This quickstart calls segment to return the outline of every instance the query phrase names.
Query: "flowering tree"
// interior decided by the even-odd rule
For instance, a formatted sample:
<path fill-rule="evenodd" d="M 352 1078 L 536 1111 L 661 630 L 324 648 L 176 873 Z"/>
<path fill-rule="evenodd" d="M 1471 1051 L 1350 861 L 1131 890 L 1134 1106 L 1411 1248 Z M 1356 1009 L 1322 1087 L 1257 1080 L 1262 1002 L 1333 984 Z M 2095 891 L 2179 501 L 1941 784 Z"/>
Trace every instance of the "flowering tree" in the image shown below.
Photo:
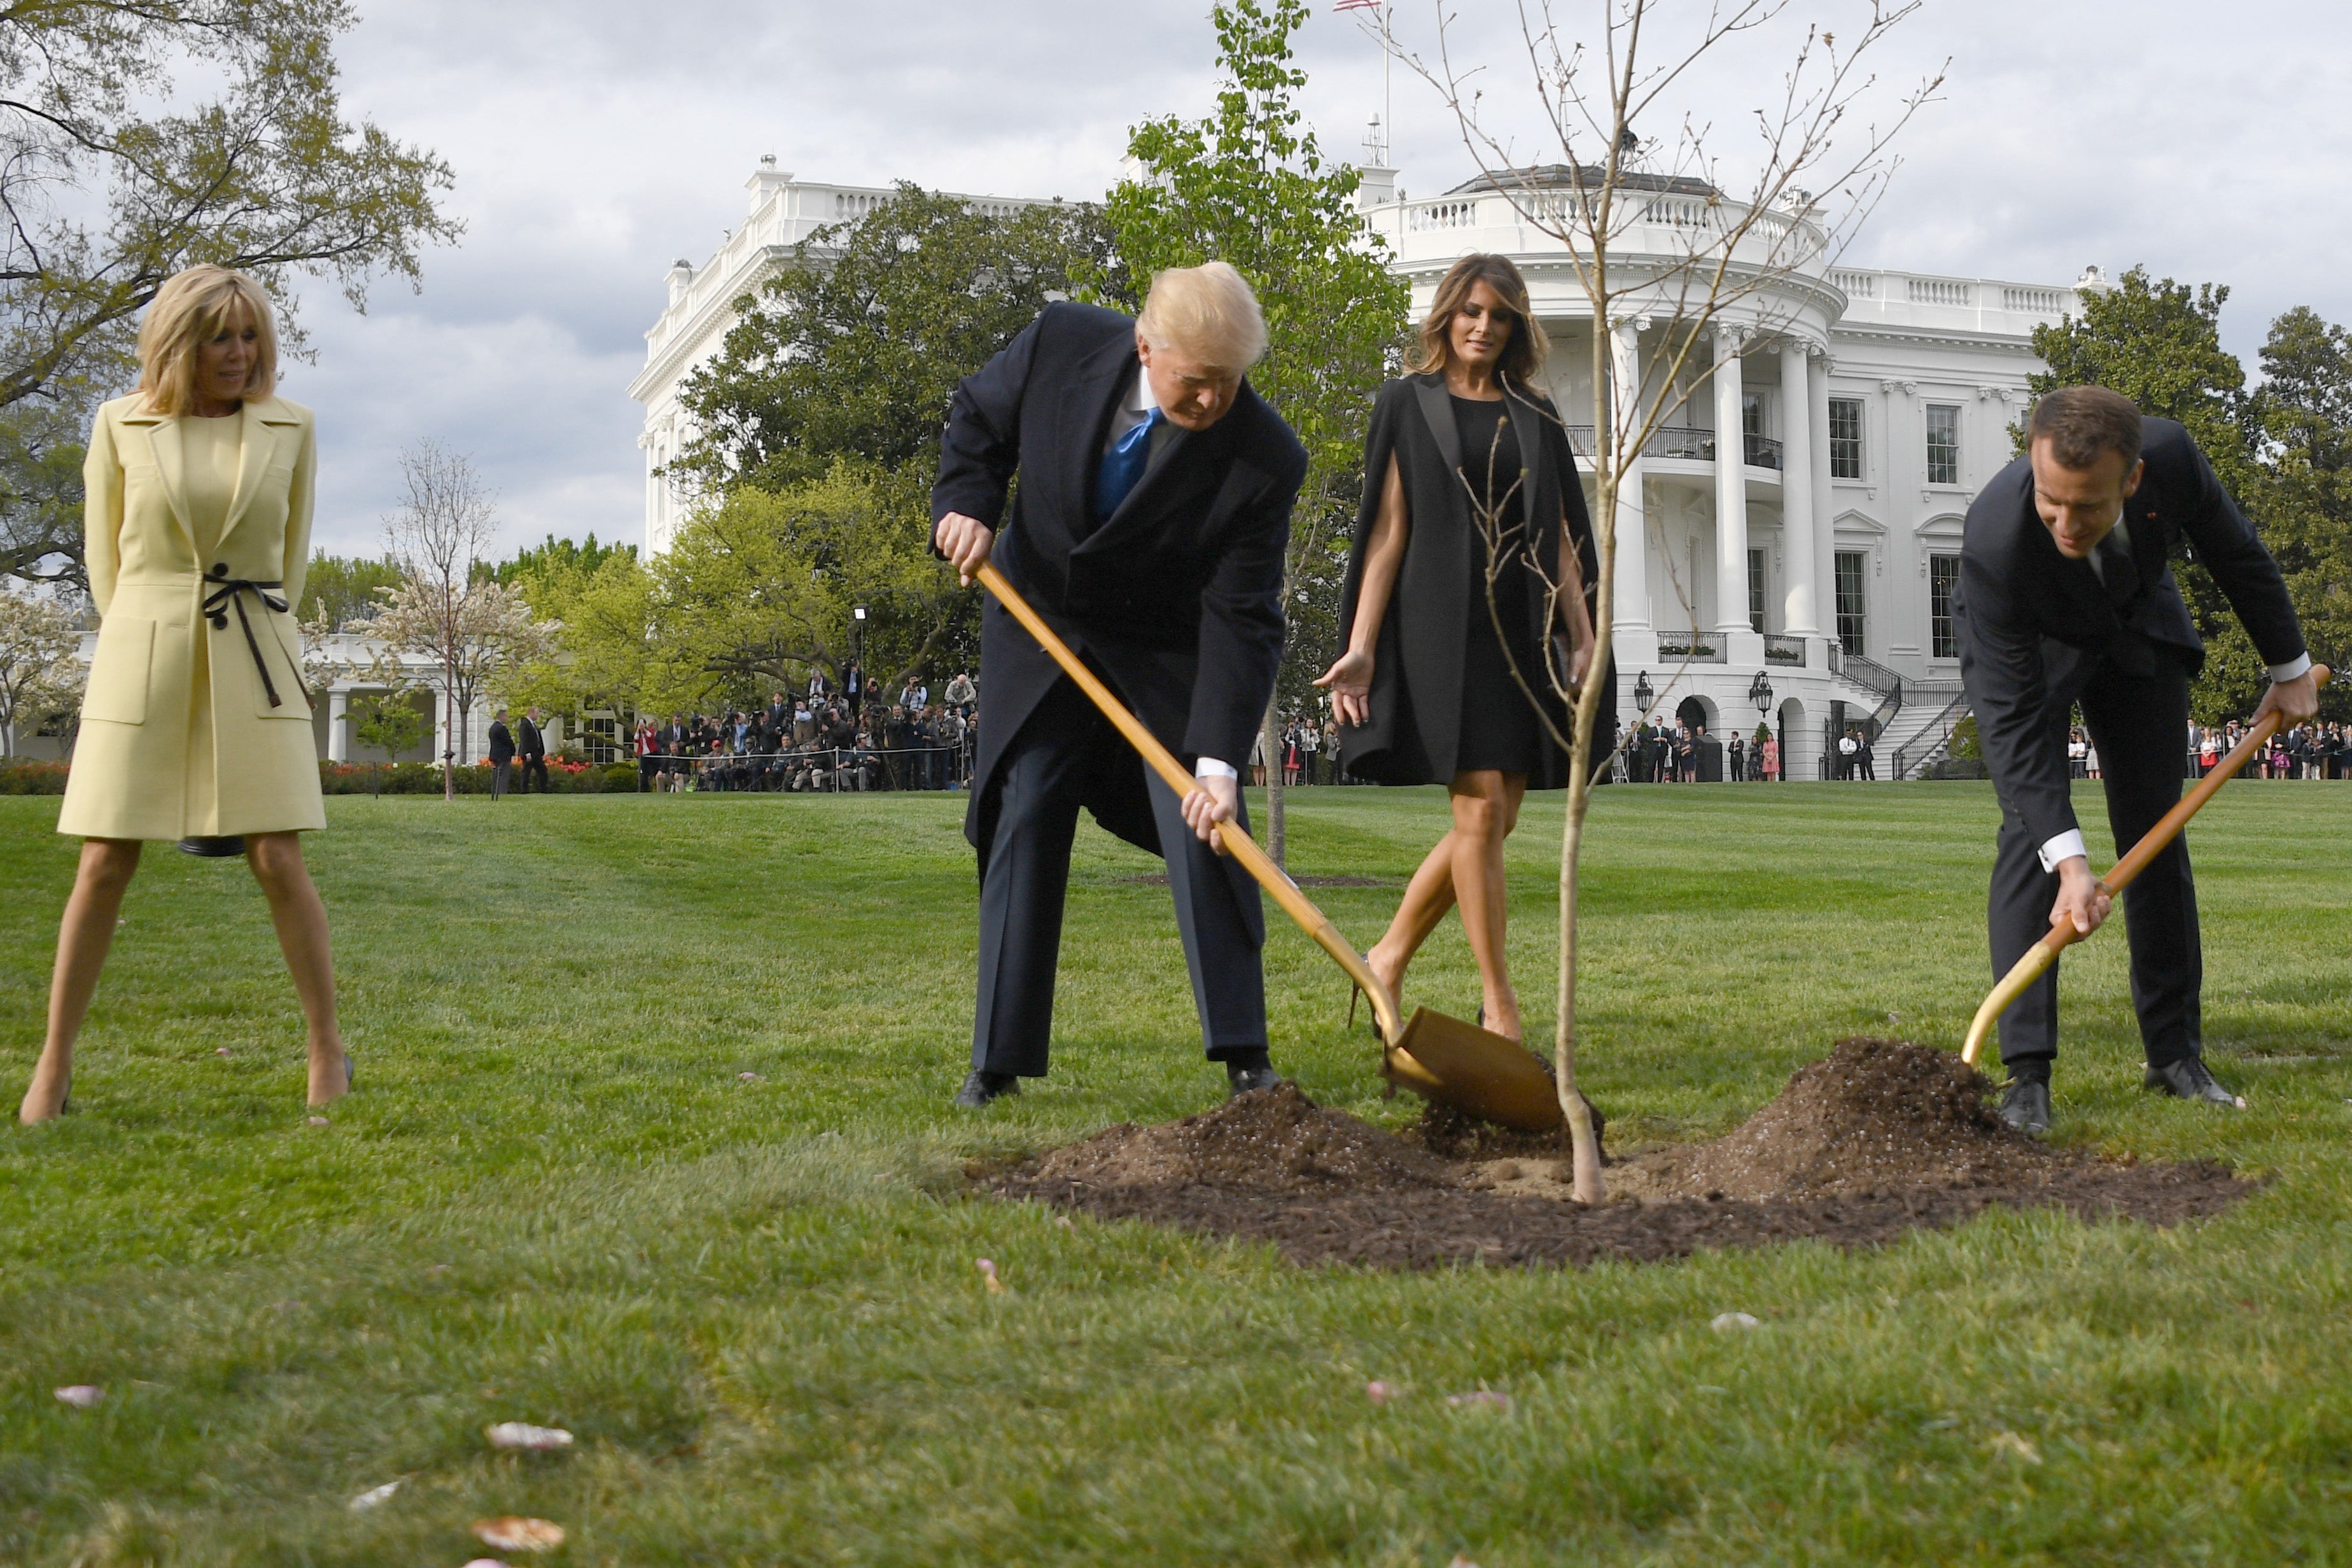
<path fill-rule="evenodd" d="M 520 593 L 476 570 L 494 533 L 495 500 L 467 458 L 426 440 L 401 456 L 404 504 L 385 522 L 390 558 L 402 574 L 396 585 L 377 591 L 385 603 L 369 626 L 375 679 L 396 689 L 411 683 L 400 662 L 403 654 L 427 655 L 438 668 L 444 729 L 445 799 L 455 799 L 454 767 L 472 709 L 490 682 L 519 664 L 545 657 L 558 624 L 536 620 Z"/>
<path fill-rule="evenodd" d="M 70 616 L 55 602 L 12 590 L 0 590 L 0 756 L 13 756 L 19 725 L 35 725 L 73 710 L 79 700 L 83 678 L 76 656 L 80 637 Z"/>

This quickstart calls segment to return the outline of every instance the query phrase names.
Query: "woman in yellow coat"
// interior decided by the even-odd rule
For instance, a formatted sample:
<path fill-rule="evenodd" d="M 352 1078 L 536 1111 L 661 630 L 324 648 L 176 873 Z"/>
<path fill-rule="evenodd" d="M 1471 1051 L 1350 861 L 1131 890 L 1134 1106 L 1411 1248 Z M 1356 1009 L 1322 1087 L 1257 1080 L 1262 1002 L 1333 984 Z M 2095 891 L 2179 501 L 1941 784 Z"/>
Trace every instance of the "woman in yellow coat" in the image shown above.
<path fill-rule="evenodd" d="M 300 674 L 294 617 L 308 557 L 316 450 L 310 411 L 275 396 L 276 343 L 269 300 L 251 278 L 205 265 L 177 273 L 161 289 L 141 328 L 139 389 L 100 408 L 85 461 L 87 569 L 101 623 L 58 831 L 84 837 L 78 875 L 61 925 L 44 1050 L 19 1111 L 22 1122 L 44 1121 L 67 1109 L 73 1050 L 145 840 L 242 841 L 266 899 L 309 1026 L 309 1101 L 317 1105 L 347 1090 L 352 1072 L 337 1025 L 326 911 L 308 875 L 297 834 L 324 827 L 309 696 Z"/>

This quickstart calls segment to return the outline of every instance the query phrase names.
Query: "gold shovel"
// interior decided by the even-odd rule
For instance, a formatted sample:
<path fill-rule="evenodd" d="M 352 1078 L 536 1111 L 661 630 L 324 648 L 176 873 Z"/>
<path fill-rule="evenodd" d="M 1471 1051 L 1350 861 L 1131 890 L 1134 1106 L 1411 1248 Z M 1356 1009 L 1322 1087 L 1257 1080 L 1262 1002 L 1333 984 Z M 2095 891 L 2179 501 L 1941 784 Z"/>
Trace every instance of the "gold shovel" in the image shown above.
<path fill-rule="evenodd" d="M 1536 1132 L 1558 1129 L 1564 1121 L 1554 1081 L 1521 1045 L 1460 1020 L 1420 1007 L 1402 1027 L 1397 1000 L 1333 924 L 1236 823 L 1227 821 L 1218 827 L 1225 848 L 1370 997 L 1383 1044 L 1381 1076 L 1430 1099 L 1500 1125 Z M 1199 789 L 1198 782 L 1076 657 L 992 564 L 981 566 L 976 576 L 1024 626 L 1180 797 Z"/>
<path fill-rule="evenodd" d="M 2100 880 L 2110 895 L 2120 893 L 2179 834 L 2200 807 L 2270 741 L 2284 720 L 2275 710 L 2257 721 L 2251 731 L 2201 780 Z M 2025 953 L 1989 994 L 1973 1018 L 1962 1053 L 1963 1061 L 1973 1065 L 1983 1043 L 2000 1016 L 2048 969 L 2064 948 L 2082 938 L 2071 920 L 2057 924 Z M 2328 667 L 2315 664 L 2312 670 L 2316 684 L 2325 687 L 2331 677 Z"/>

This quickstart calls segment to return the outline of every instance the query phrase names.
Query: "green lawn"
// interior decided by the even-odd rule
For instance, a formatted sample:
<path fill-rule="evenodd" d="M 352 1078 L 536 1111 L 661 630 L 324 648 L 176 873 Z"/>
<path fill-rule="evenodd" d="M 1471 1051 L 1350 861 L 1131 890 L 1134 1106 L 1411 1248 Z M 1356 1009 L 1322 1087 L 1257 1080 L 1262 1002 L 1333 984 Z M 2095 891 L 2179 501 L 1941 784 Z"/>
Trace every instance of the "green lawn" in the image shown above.
<path fill-rule="evenodd" d="M 314 1129 L 300 1106 L 299 1021 L 257 891 L 242 869 L 151 848 L 83 1046 L 73 1118 L 0 1140 L 0 1563 L 453 1565 L 476 1553 L 465 1525 L 486 1513 L 539 1513 L 572 1531 L 556 1563 L 2352 1563 L 2352 787 L 2231 784 L 2195 828 L 2208 951 L 2208 1054 L 2253 1109 L 2219 1117 L 2142 1096 L 2119 931 L 2070 955 L 2056 1137 L 2144 1157 L 2216 1156 L 2279 1179 L 2224 1218 L 2170 1233 L 2012 1213 L 1862 1256 L 1807 1245 L 1634 1268 L 1399 1277 L 1295 1269 L 1268 1252 L 962 1199 L 961 1163 L 1207 1108 L 1223 1088 L 1199 1051 L 1173 922 L 1147 858 L 1085 828 L 1071 900 L 1055 1076 L 980 1117 L 946 1105 L 966 1065 L 976 900 L 956 803 L 941 797 L 334 798 L 311 860 L 333 915 L 359 1091 Z M 1987 983 L 1980 907 L 1994 810 L 1981 784 L 1603 790 L 1590 854 L 1585 1082 L 1623 1141 L 1706 1136 L 1734 1125 L 1837 1036 L 1867 1030 L 1955 1046 Z M 0 970 L 12 1107 L 34 1053 L 72 844 L 54 837 L 55 800 L 0 799 Z M 1325 1102 L 1392 1122 L 1336 970 L 1286 925 L 1268 946 L 1276 1063 Z M 1293 796 L 1294 870 L 1404 877 L 1442 823 L 1434 793 L 1321 790 Z M 1531 1020 L 1545 1018 L 1558 797 L 1536 799 L 1514 844 L 1515 952 Z M 1413 998 L 1467 1014 L 1475 972 L 1452 924 L 1413 973 Z M 481 1428 L 505 1419 L 568 1426 L 580 1446 L 547 1459 L 493 1455 Z M 1319 893 L 1344 929 L 1368 943 L 1396 892 Z M 1504 1390 L 1510 1409 L 1448 1407 L 1445 1394 Z M 392 1501 L 355 1515 L 347 1499 L 398 1477 Z M 51 1396 L 76 1382 L 108 1391 L 87 1411 Z M 1706 1326 L 1730 1309 L 1764 1321 L 1736 1337 Z M 984 1293 L 976 1258 L 996 1259 L 1010 1293 Z"/>

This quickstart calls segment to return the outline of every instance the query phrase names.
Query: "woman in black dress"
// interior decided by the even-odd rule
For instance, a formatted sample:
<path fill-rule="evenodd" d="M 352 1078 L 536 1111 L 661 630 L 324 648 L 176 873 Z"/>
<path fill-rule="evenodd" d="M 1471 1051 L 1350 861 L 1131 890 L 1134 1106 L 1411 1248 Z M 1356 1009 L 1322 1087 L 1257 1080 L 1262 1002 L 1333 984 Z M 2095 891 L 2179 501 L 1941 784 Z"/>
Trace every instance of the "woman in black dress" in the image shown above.
<path fill-rule="evenodd" d="M 1527 789 L 1565 787 L 1569 757 L 1552 737 L 1570 730 L 1551 671 L 1582 680 L 1593 640 L 1588 592 L 1596 572 L 1586 500 L 1563 426 L 1549 398 L 1532 386 L 1548 350 L 1518 271 L 1506 258 L 1475 255 L 1457 262 L 1439 286 L 1407 375 L 1381 390 L 1368 438 L 1365 492 L 1342 595 L 1343 654 L 1321 678 L 1341 726 L 1341 764 L 1352 777 L 1387 784 L 1447 784 L 1454 825 L 1421 864 L 1388 931 L 1367 957 L 1392 990 L 1429 932 L 1457 904 L 1482 977 L 1483 1024 L 1513 1039 L 1525 1033 L 1507 969 L 1503 849 Z M 1595 734 L 1610 733 L 1613 704 L 1604 703 Z"/>

